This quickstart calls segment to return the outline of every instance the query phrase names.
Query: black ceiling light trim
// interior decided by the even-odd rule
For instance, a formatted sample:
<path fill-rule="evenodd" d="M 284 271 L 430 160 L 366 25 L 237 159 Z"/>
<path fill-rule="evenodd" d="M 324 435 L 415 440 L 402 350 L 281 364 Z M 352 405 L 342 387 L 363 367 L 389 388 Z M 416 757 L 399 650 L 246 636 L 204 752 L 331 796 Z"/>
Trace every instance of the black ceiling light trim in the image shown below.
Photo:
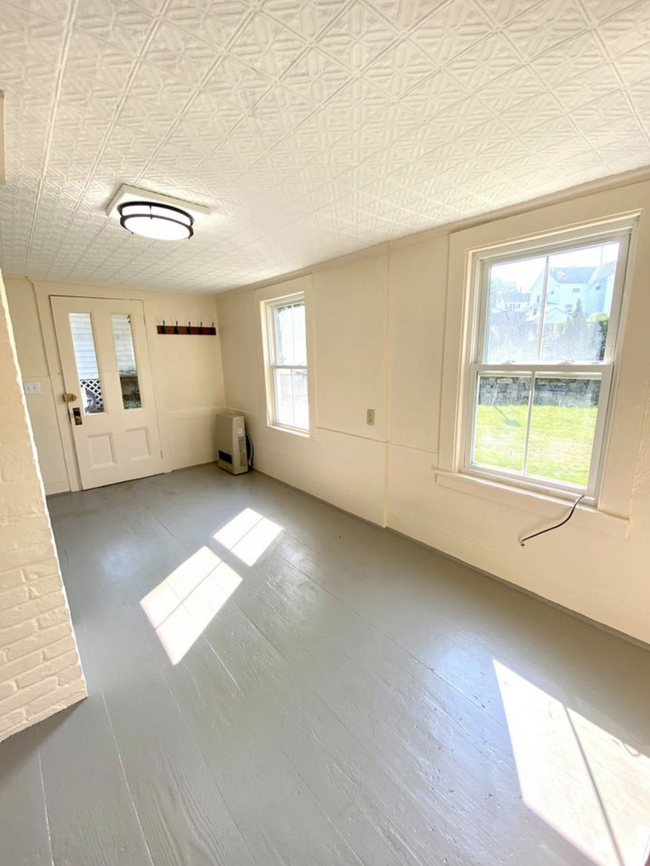
<path fill-rule="evenodd" d="M 193 229 L 194 219 L 191 214 L 180 208 L 170 205 L 157 202 L 145 201 L 129 201 L 119 205 L 117 209 L 120 215 L 120 225 L 132 234 L 137 234 L 155 239 L 169 240 L 190 239 L 194 234 Z M 186 232 L 186 236 L 179 235 L 175 237 L 162 233 L 157 237 L 155 233 L 151 234 L 137 231 L 129 227 L 129 222 L 143 219 L 150 220 L 152 224 L 156 223 L 162 227 L 163 223 L 173 224 Z"/>

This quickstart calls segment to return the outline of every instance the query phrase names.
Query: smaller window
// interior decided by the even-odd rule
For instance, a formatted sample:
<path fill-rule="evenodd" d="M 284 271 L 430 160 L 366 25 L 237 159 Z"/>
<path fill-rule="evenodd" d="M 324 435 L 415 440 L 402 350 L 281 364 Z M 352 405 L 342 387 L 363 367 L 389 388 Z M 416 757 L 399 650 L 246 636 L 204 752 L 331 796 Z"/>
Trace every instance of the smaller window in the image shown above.
<path fill-rule="evenodd" d="M 271 425 L 303 433 L 309 432 L 309 399 L 305 299 L 304 293 L 263 303 L 263 322 L 265 333 L 267 368 L 266 374 L 268 410 Z"/>

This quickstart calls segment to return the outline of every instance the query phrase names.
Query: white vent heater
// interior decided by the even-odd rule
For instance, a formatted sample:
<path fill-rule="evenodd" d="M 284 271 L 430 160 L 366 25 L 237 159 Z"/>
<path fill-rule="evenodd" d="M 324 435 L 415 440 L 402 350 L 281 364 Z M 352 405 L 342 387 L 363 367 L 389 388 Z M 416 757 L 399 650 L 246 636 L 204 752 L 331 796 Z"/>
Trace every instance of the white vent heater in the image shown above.
<path fill-rule="evenodd" d="M 218 466 L 234 475 L 242 474 L 248 471 L 248 466 L 245 425 L 245 420 L 243 416 L 235 411 L 226 410 L 216 413 L 216 435 L 218 455 Z"/>

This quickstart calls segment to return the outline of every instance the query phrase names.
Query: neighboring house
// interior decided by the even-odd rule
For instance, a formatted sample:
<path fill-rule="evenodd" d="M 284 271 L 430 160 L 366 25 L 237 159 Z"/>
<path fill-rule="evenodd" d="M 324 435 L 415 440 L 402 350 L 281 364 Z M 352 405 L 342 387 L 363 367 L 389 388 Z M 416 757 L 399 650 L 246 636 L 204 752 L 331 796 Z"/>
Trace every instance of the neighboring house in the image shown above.
<path fill-rule="evenodd" d="M 595 269 L 589 280 L 586 290 L 585 299 L 583 302 L 583 309 L 586 314 L 596 313 L 611 309 L 616 266 L 616 262 L 608 262 Z"/>
<path fill-rule="evenodd" d="M 616 262 L 609 262 L 599 266 L 580 266 L 550 269 L 547 288 L 545 322 L 550 325 L 562 325 L 575 313 L 580 301 L 580 308 L 585 316 L 611 309 L 616 266 Z M 533 322 L 539 319 L 543 292 L 543 276 L 540 275 L 529 292 L 517 291 L 508 291 L 497 294 L 494 301 L 491 321 L 493 325 L 523 321 Z"/>
<path fill-rule="evenodd" d="M 554 307 L 566 314 L 572 314 L 575 310 L 579 299 L 583 311 L 587 312 L 588 285 L 593 276 L 594 272 L 602 269 L 591 266 L 574 266 L 561 268 L 550 268 L 549 272 L 546 299 L 547 307 Z M 531 289 L 530 319 L 539 316 L 543 287 L 543 276 L 539 276 Z M 588 312 L 600 312 L 604 307 L 604 303 L 599 307 Z M 592 291 L 592 296 L 597 300 L 597 293 Z"/>
<path fill-rule="evenodd" d="M 500 311 L 518 312 L 528 310 L 530 304 L 531 294 L 517 291 L 509 291 L 498 295 L 495 300 L 495 304 L 494 309 Z"/>

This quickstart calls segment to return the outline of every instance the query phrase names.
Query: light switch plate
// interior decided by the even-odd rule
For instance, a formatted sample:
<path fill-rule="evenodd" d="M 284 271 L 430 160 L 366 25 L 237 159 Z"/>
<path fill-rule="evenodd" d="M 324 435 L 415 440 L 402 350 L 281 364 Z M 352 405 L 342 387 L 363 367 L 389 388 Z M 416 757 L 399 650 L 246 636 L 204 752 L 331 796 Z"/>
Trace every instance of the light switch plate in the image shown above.
<path fill-rule="evenodd" d="M 23 386 L 25 395 L 30 396 L 35 395 L 39 395 L 41 392 L 40 382 L 36 381 L 24 381 Z"/>

